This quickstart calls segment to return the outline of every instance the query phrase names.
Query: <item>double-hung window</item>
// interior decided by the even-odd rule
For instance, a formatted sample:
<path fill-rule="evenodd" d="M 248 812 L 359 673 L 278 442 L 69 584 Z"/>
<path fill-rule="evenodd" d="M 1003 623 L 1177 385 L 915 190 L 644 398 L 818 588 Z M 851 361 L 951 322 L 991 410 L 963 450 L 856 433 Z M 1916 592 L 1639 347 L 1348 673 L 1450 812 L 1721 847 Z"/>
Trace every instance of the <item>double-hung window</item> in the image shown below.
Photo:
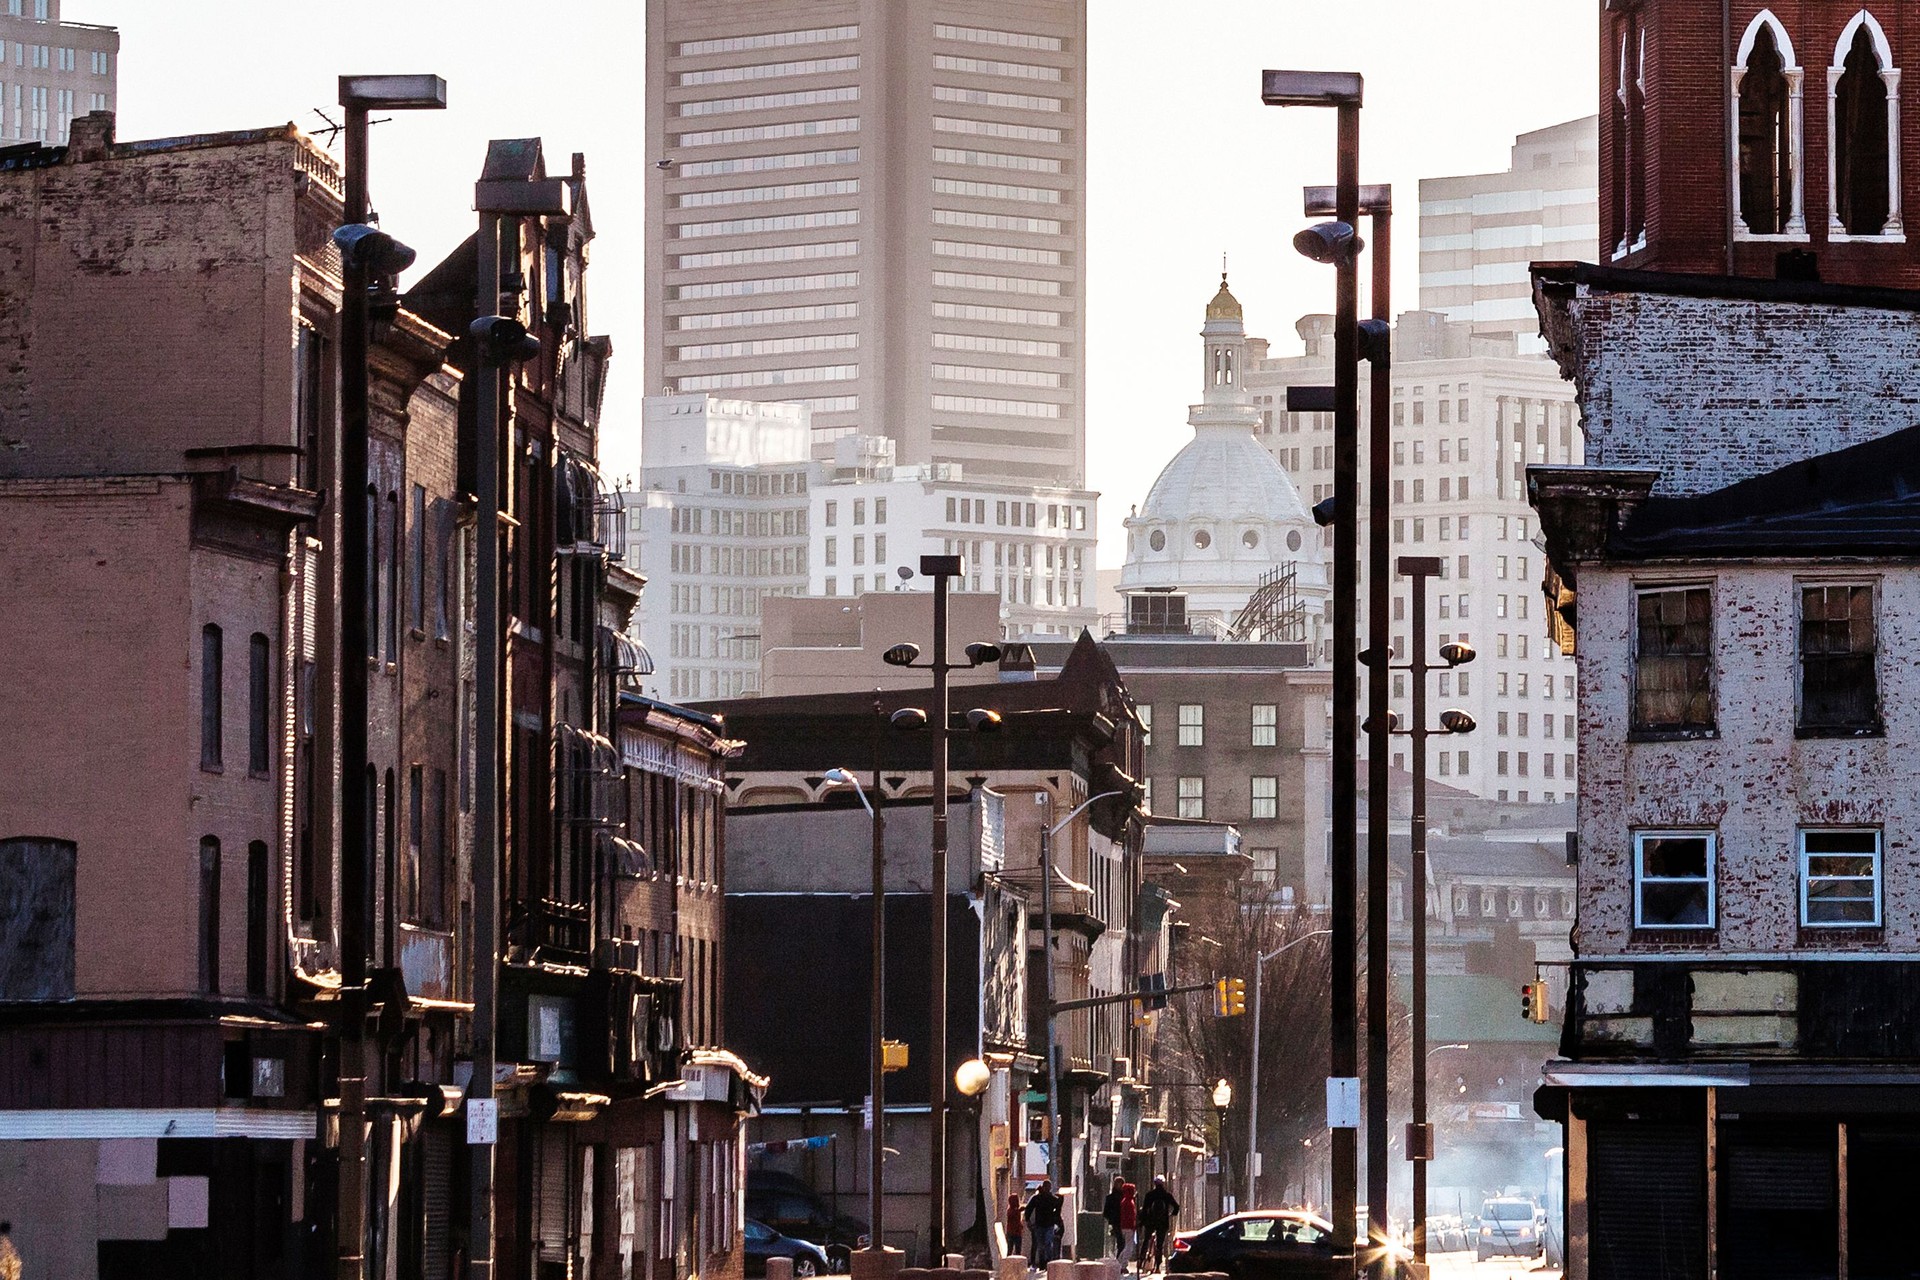
<path fill-rule="evenodd" d="M 1183 818 L 1201 819 L 1205 817 L 1204 808 L 1205 778 L 1196 776 L 1183 776 L 1178 778 L 1177 787 L 1177 807 L 1176 816 Z"/>
<path fill-rule="evenodd" d="M 1881 839 L 1879 830 L 1871 828 L 1814 828 L 1800 830 L 1800 920 L 1803 927 L 1879 927 L 1882 922 L 1881 895 Z"/>
<path fill-rule="evenodd" d="M 1878 733 L 1881 729 L 1877 694 L 1874 589 L 1869 584 L 1803 584 L 1800 589 L 1799 645 L 1801 673 L 1798 729 L 1803 736 L 1843 736 Z"/>
<path fill-rule="evenodd" d="M 1686 928 L 1713 929 L 1717 921 L 1715 888 L 1716 834 L 1710 830 L 1636 831 L 1634 841 L 1634 927 L 1648 929 Z"/>
<path fill-rule="evenodd" d="M 1178 745 L 1198 747 L 1204 745 L 1204 704 L 1180 704 L 1178 710 Z"/>
<path fill-rule="evenodd" d="M 1251 731 L 1251 746 L 1277 746 L 1277 704 L 1254 704 L 1252 708 Z"/>
<path fill-rule="evenodd" d="M 1277 817 L 1278 778 L 1274 776 L 1253 776 L 1250 780 L 1250 819 L 1272 819 Z"/>
<path fill-rule="evenodd" d="M 1641 589 L 1637 594 L 1632 728 L 1642 732 L 1696 732 L 1713 730 L 1711 588 L 1703 585 Z"/>

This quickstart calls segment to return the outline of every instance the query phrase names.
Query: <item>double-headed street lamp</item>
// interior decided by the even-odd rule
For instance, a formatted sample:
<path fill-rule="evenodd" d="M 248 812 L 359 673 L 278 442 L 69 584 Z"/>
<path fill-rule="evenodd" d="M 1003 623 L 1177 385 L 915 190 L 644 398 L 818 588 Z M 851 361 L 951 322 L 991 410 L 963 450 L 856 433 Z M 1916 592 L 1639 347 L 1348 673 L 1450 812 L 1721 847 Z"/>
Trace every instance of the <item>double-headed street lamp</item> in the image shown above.
<path fill-rule="evenodd" d="M 1331 261 L 1336 271 L 1334 388 L 1333 585 L 1331 871 L 1331 1043 L 1328 1101 L 1357 1092 L 1356 983 L 1358 697 L 1356 563 L 1358 556 L 1358 408 L 1357 225 L 1360 214 L 1359 123 L 1364 81 L 1358 73 L 1267 70 L 1262 75 L 1262 102 L 1271 106 L 1333 108 L 1337 114 L 1335 223 L 1297 236 L 1295 247 L 1319 261 Z M 1344 1113 L 1330 1114 L 1335 1242 L 1340 1257 L 1352 1258 L 1357 1193 L 1356 1120 Z M 1375 1203 L 1371 1211 L 1384 1216 L 1385 1203 Z"/>
<path fill-rule="evenodd" d="M 1254 967 L 1253 1040 L 1249 1101 L 1246 1185 L 1250 1210 L 1258 1207 L 1258 1179 L 1259 1175 L 1258 1120 L 1259 1111 L 1263 977 L 1267 963 L 1289 950 L 1313 938 L 1327 936 L 1333 931 L 1326 929 L 1316 929 L 1301 935 L 1270 951 L 1257 955 Z"/>
<path fill-rule="evenodd" d="M 943 1257 L 947 1184 L 945 1138 L 947 1085 L 946 1046 L 947 990 L 947 954 L 946 886 L 948 873 L 948 809 L 947 780 L 950 701 L 949 674 L 958 664 L 965 669 L 999 661 L 1002 653 L 996 643 L 969 643 L 964 665 L 948 661 L 949 597 L 951 582 L 965 575 L 964 560 L 960 555 L 922 555 L 918 572 L 933 580 L 933 655 L 928 663 L 920 663 L 918 646 L 902 643 L 885 650 L 884 661 L 895 667 L 931 670 L 933 677 L 933 706 L 921 714 L 932 730 L 932 814 L 929 954 L 931 973 L 929 1056 L 929 1191 L 930 1257 Z M 977 730 L 990 724 L 969 714 L 969 725 Z M 998 725 L 997 714 L 985 712 L 992 725 Z M 901 726 L 900 712 L 895 712 L 894 723 Z"/>

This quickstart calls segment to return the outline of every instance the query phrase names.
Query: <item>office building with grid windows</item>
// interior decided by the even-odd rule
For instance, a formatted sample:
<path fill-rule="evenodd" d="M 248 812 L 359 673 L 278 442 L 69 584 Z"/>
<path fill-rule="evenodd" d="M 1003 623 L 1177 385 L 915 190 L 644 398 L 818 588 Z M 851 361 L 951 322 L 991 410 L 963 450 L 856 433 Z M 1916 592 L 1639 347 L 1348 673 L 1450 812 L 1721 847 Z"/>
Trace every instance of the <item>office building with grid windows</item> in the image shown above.
<path fill-rule="evenodd" d="M 727 0 L 648 0 L 646 386 L 655 393 L 698 392 L 801 403 L 812 411 L 815 457 L 828 461 L 834 439 L 860 434 L 890 436 L 902 466 L 960 464 L 971 478 L 1074 487 L 1084 483 L 1083 349 L 1086 0 L 776 0 L 748 7 Z"/>
<path fill-rule="evenodd" d="M 120 37 L 117 28 L 63 21 L 60 0 L 0 0 L 0 148 L 26 143 L 65 144 L 72 120 L 93 111 L 117 110 L 117 77 Z"/>

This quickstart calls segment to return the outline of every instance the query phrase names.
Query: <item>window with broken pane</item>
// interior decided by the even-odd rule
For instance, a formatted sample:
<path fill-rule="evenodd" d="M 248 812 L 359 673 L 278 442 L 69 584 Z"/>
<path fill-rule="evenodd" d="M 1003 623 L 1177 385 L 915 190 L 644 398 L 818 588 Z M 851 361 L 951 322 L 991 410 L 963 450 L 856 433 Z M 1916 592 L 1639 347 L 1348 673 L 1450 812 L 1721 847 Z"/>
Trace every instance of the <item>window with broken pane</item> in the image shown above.
<path fill-rule="evenodd" d="M 1876 652 L 1873 587 L 1867 584 L 1802 585 L 1800 629 L 1801 690 L 1798 729 L 1807 734 L 1876 733 L 1880 727 L 1875 664 Z"/>
<path fill-rule="evenodd" d="M 1826 828 L 1801 830 L 1801 924 L 1812 927 L 1829 926 L 1874 927 L 1881 923 L 1880 894 L 1880 831 L 1869 828 L 1842 829 Z"/>
<path fill-rule="evenodd" d="M 1645 731 L 1700 731 L 1714 728 L 1711 649 L 1711 588 L 1704 586 L 1647 588 L 1638 592 L 1634 687 L 1633 728 Z"/>
<path fill-rule="evenodd" d="M 1639 928 L 1714 928 L 1716 906 L 1714 884 L 1715 837 L 1712 831 L 1650 831 L 1635 833 L 1635 926 Z"/>

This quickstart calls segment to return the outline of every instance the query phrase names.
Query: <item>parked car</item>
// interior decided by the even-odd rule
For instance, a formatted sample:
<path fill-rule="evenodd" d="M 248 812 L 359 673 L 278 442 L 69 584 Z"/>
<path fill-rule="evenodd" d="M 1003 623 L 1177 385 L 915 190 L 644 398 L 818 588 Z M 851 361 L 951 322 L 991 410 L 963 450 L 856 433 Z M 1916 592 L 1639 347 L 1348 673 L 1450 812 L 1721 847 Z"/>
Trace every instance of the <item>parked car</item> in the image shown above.
<path fill-rule="evenodd" d="M 1171 1273 L 1223 1272 L 1237 1280 L 1284 1280 L 1351 1275 L 1351 1263 L 1343 1270 L 1336 1262 L 1332 1226 L 1327 1220 L 1304 1210 L 1266 1210 L 1232 1214 L 1195 1231 L 1178 1233 L 1174 1239 L 1168 1268 Z M 1413 1257 L 1410 1251 L 1390 1242 L 1385 1247 L 1401 1260 Z"/>
<path fill-rule="evenodd" d="M 747 1214 L 785 1236 L 818 1243 L 826 1253 L 829 1271 L 837 1274 L 849 1272 L 852 1251 L 862 1245 L 869 1229 L 866 1221 L 844 1214 L 836 1214 L 832 1205 L 805 1182 L 790 1174 L 756 1169 L 749 1172 L 746 1195 Z"/>
<path fill-rule="evenodd" d="M 1530 1257 L 1538 1256 L 1542 1248 L 1543 1234 L 1538 1208 L 1531 1199 L 1520 1197 L 1500 1197 L 1485 1201 L 1480 1211 L 1480 1223 L 1475 1242 L 1476 1256 L 1481 1260 L 1500 1255 Z"/>
<path fill-rule="evenodd" d="M 1453 1215 L 1438 1215 L 1429 1218 L 1427 1224 L 1429 1252 L 1457 1252 L 1473 1247 L 1460 1217 Z"/>
<path fill-rule="evenodd" d="M 744 1222 L 745 1256 L 745 1275 L 750 1276 L 765 1276 L 768 1258 L 783 1257 L 793 1260 L 793 1274 L 797 1277 L 810 1277 L 825 1274 L 830 1270 L 826 1251 L 812 1242 L 784 1235 L 758 1220 L 748 1219 Z"/>

